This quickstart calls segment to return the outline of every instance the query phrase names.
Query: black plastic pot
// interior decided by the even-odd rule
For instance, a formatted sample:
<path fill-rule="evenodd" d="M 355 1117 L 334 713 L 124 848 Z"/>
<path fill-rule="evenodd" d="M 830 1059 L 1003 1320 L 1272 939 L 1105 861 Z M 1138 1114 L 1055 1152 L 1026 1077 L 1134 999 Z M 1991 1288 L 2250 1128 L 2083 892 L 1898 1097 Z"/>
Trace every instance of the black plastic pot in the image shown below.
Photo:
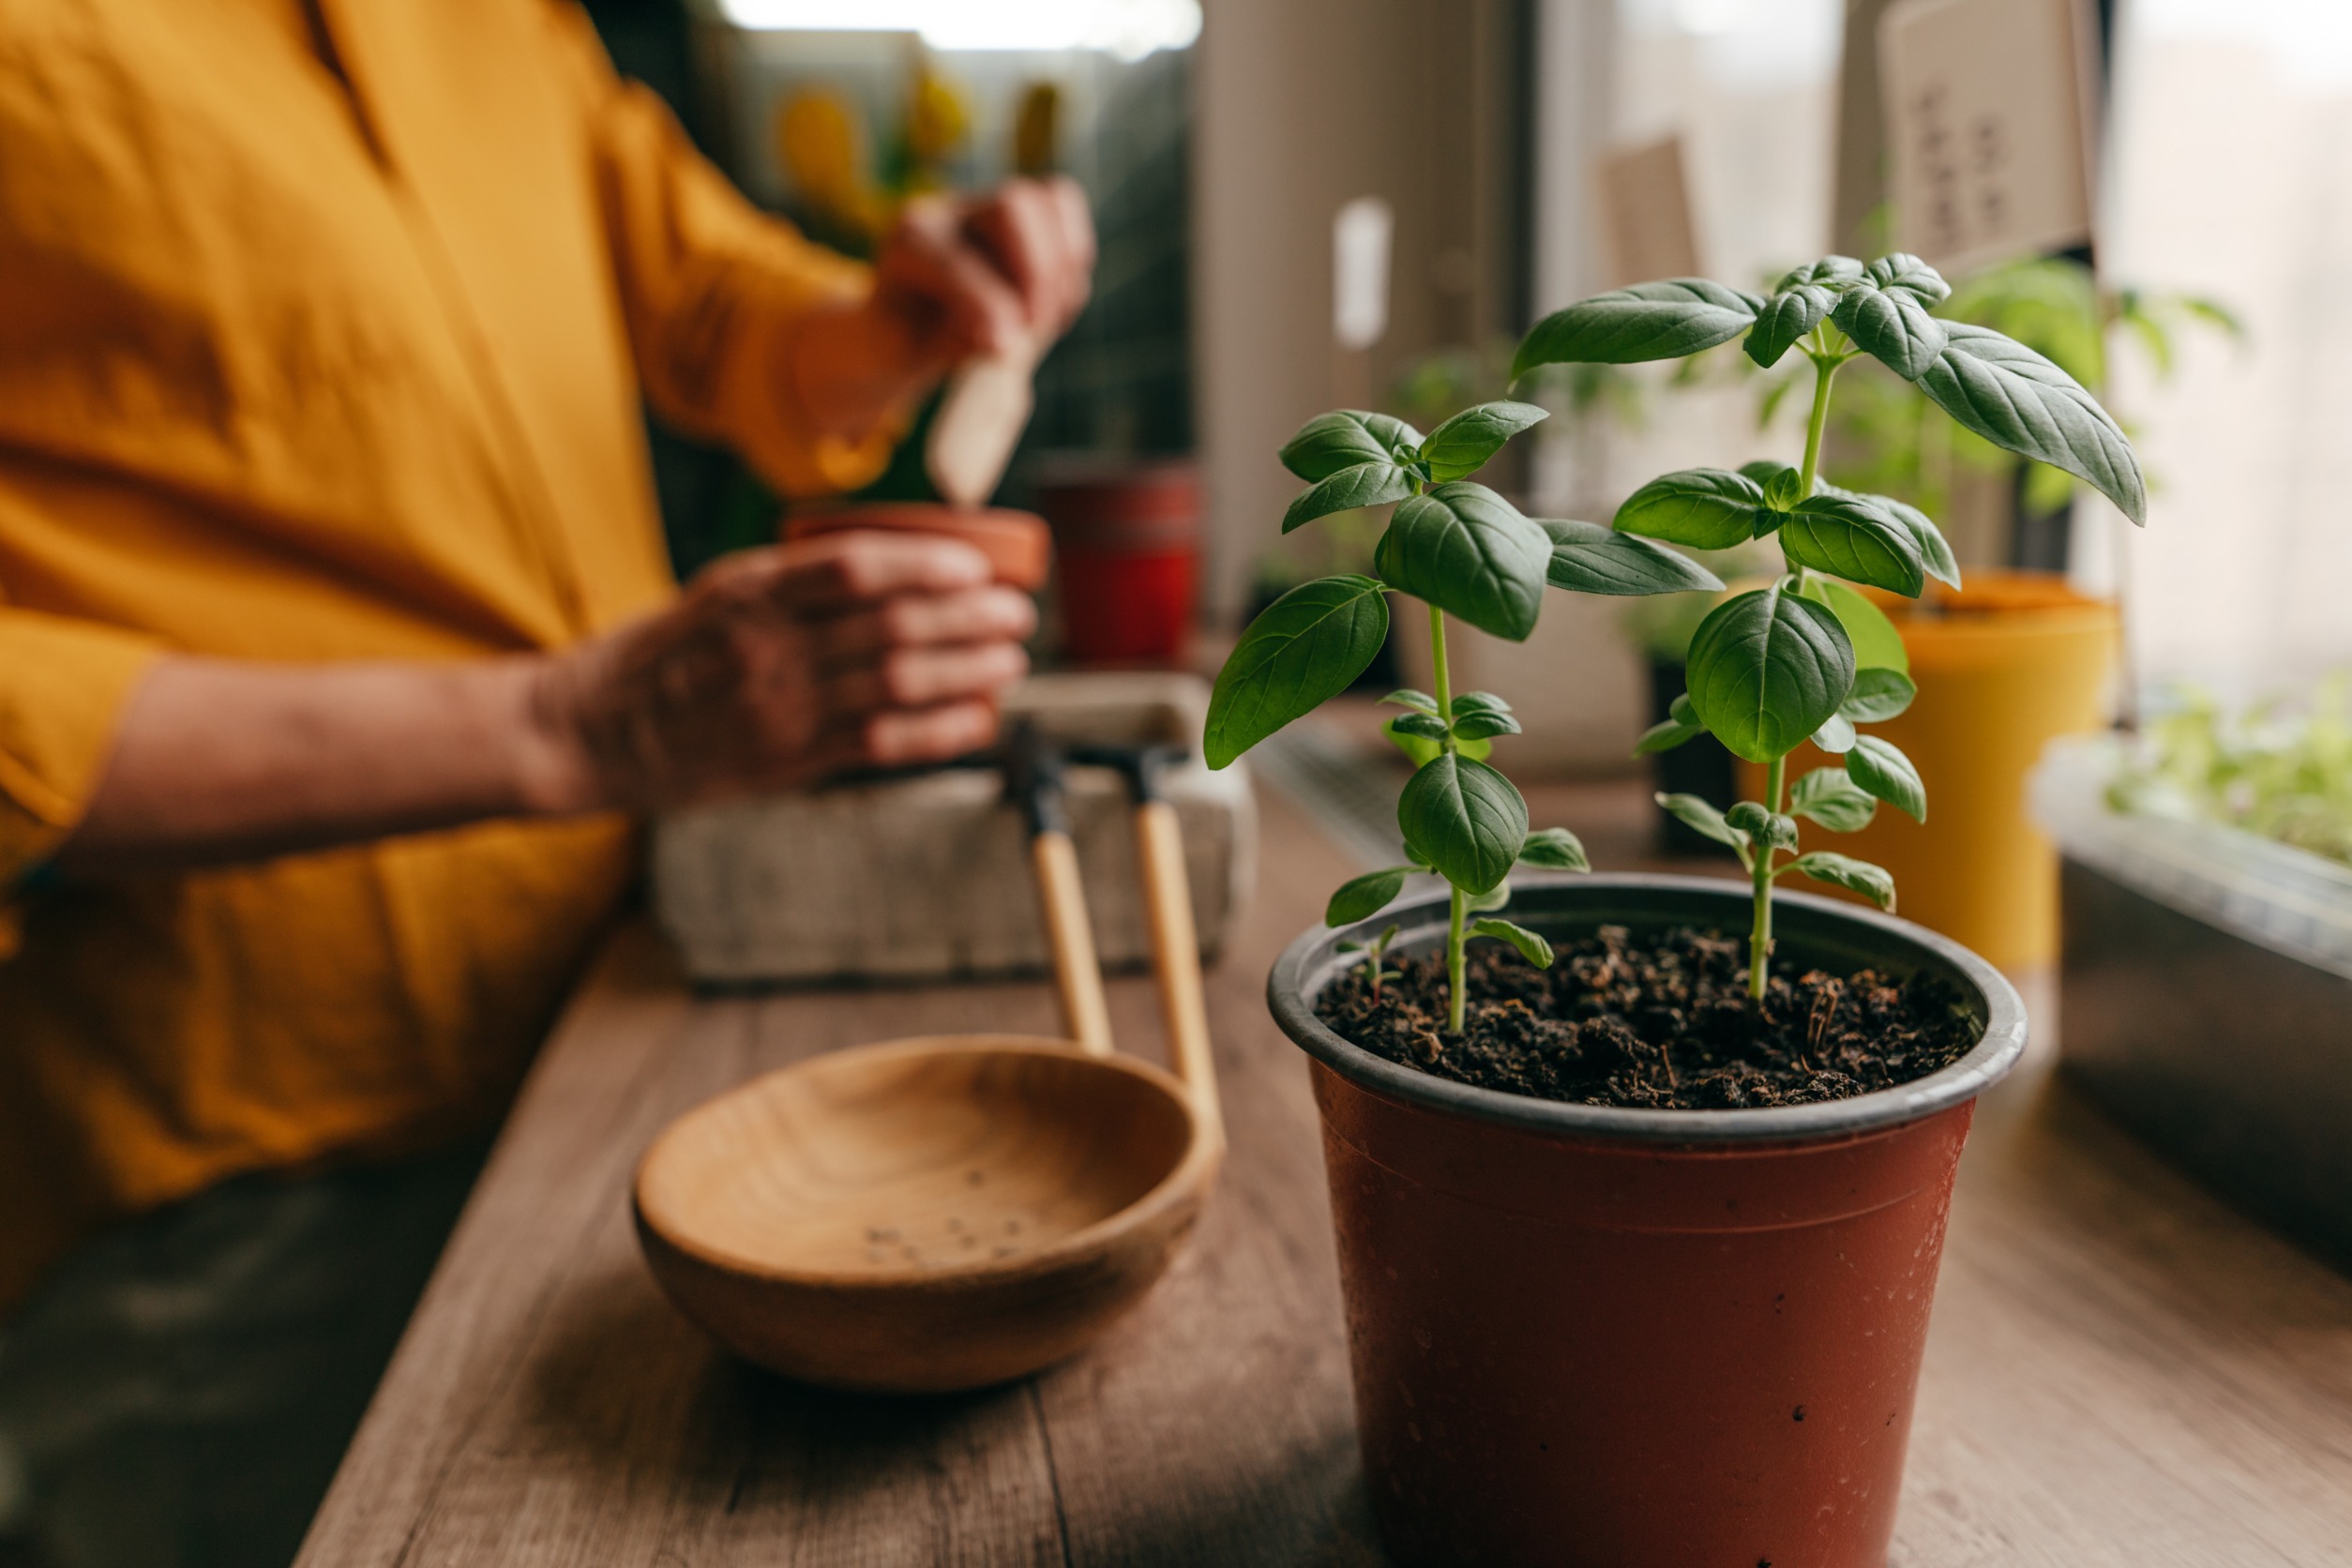
<path fill-rule="evenodd" d="M 1954 943 L 1907 923 L 1802 894 L 1778 899 L 1781 952 L 1806 965 L 1943 976 L 1982 1023 L 1981 1042 L 1962 1062 L 1912 1084 L 1840 1102 L 1757 1110 L 1667 1111 L 1565 1105 L 1436 1079 L 1352 1046 L 1314 1017 L 1313 999 L 1358 959 L 1336 946 L 1397 920 L 1404 951 L 1425 952 L 1443 938 L 1445 901 L 1422 898 L 1351 928 L 1310 930 L 1283 954 L 1268 983 L 1274 1018 L 1312 1059 L 1334 1214 L 1364 1465 L 1385 1541 L 1400 1562 L 1649 1568 L 1779 1562 L 1817 1568 L 1884 1568 L 1955 1165 L 1977 1095 L 2015 1063 L 2025 1046 L 2023 1005 L 1999 973 Z M 1559 940 L 1607 926 L 1742 928 L 1748 895 L 1739 883 L 1667 877 L 1524 878 L 1509 915 Z"/>

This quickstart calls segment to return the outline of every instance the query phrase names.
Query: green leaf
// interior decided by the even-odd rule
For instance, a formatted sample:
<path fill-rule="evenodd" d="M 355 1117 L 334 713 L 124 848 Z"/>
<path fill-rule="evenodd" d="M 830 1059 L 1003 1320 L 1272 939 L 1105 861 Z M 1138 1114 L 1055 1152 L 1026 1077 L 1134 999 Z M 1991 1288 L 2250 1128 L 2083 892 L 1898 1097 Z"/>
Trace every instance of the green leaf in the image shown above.
<path fill-rule="evenodd" d="M 1686 356 L 1732 339 L 1754 324 L 1763 302 L 1759 297 L 1704 279 L 1685 279 L 1645 283 L 1592 296 L 1543 319 L 1521 342 L 1511 370 L 1514 381 L 1540 365 L 1566 362 L 1621 364 Z"/>
<path fill-rule="evenodd" d="M 1500 772 L 1479 761 L 1447 753 L 1424 765 L 1406 785 L 1398 803 L 1398 822 L 1405 837 L 1452 885 L 1472 894 L 1485 893 L 1504 880 L 1527 837 L 1526 806 L 1517 790 Z"/>
<path fill-rule="evenodd" d="M 1382 732 L 1417 768 L 1424 765 L 1444 751 L 1443 741 L 1395 729 L 1396 720 L 1392 720 L 1382 726 Z M 1455 747 L 1461 754 L 1473 760 L 1484 761 L 1491 754 L 1492 741 L 1485 739 L 1458 739 Z"/>
<path fill-rule="evenodd" d="M 1387 727 L 1394 734 L 1409 734 L 1441 742 L 1450 733 L 1444 720 L 1437 715 L 1410 712 L 1390 718 Z"/>
<path fill-rule="evenodd" d="M 1862 495 L 1861 499 L 1887 512 L 1910 534 L 1927 575 L 1956 588 L 1962 586 L 1960 568 L 1949 543 L 1935 523 L 1920 509 L 1894 498 L 1879 495 Z"/>
<path fill-rule="evenodd" d="M 1767 507 L 1783 512 L 1792 510 L 1803 497 L 1802 472 L 1795 466 L 1765 460 L 1743 465 L 1741 472 L 1762 486 Z"/>
<path fill-rule="evenodd" d="M 1902 671 L 1885 668 L 1862 668 L 1857 671 L 1854 686 L 1839 709 L 1840 715 L 1853 723 L 1875 723 L 1892 719 L 1907 710 L 1916 697 L 1916 685 Z"/>
<path fill-rule="evenodd" d="M 1546 578 L 1550 585 L 1564 590 L 1611 596 L 1634 596 L 1692 591 L 1719 591 L 1724 585 L 1711 572 L 1678 553 L 1630 534 L 1621 534 L 1595 522 L 1563 520 L 1539 520 L 1552 545 Z"/>
<path fill-rule="evenodd" d="M 1871 283 L 1853 288 L 1839 299 L 1832 319 L 1858 345 L 1907 381 L 1917 381 L 1945 350 L 1950 338 L 1949 325 L 1929 314 L 1925 304 L 1909 289 L 1880 287 Z"/>
<path fill-rule="evenodd" d="M 1324 414 L 1307 422 L 1280 450 L 1280 460 L 1297 476 L 1311 483 L 1323 480 L 1347 468 L 1369 462 L 1393 462 L 1417 455 L 1421 440 L 1418 430 L 1388 415 L 1345 410 Z"/>
<path fill-rule="evenodd" d="M 1684 692 L 1677 695 L 1669 704 L 1669 718 L 1675 722 L 1704 730 L 1688 695 Z"/>
<path fill-rule="evenodd" d="M 1222 768 L 1270 734 L 1346 689 L 1368 666 L 1385 641 L 1390 616 L 1380 582 L 1365 576 L 1335 576 L 1301 584 L 1275 601 L 1246 629 L 1218 675 L 1212 695 L 1202 746 L 1210 767 Z"/>
<path fill-rule="evenodd" d="M 1485 893 L 1471 897 L 1466 900 L 1465 908 L 1467 912 L 1489 912 L 1506 907 L 1511 900 L 1512 889 L 1507 880 Z"/>
<path fill-rule="evenodd" d="M 1513 711 L 1511 704 L 1505 700 L 1495 694 L 1481 690 L 1461 693 L 1453 700 L 1453 710 L 1457 716 L 1464 713 L 1485 712 L 1508 714 Z"/>
<path fill-rule="evenodd" d="M 1830 852 L 1814 852 L 1797 857 L 1774 875 L 1795 870 L 1814 880 L 1840 886 L 1868 897 L 1879 909 L 1892 912 L 1895 906 L 1895 891 L 1892 876 L 1881 867 Z"/>
<path fill-rule="evenodd" d="M 1649 755 L 1673 749 L 1705 733 L 1704 727 L 1695 724 L 1684 724 L 1669 718 L 1649 728 L 1639 739 L 1633 754 L 1636 756 Z"/>
<path fill-rule="evenodd" d="M 1433 480 L 1440 483 L 1468 477 L 1492 458 L 1512 437 L 1547 417 L 1548 411 L 1530 403 L 1498 400 L 1466 409 L 1438 425 L 1419 449 Z"/>
<path fill-rule="evenodd" d="M 1748 592 L 1725 602 L 1701 622 L 1689 648 L 1686 674 L 1692 703 L 1706 728 L 1737 756 L 1764 764 L 1790 751 L 1832 715 L 1852 686 L 1855 654 L 1834 613 L 1776 583 L 1769 588 Z"/>
<path fill-rule="evenodd" d="M 1844 754 L 1851 751 L 1858 738 L 1853 724 L 1841 714 L 1832 714 L 1810 738 L 1819 750 L 1832 754 Z"/>
<path fill-rule="evenodd" d="M 1657 805 L 1705 837 L 1739 851 L 1744 865 L 1748 857 L 1748 838 L 1728 824 L 1723 813 L 1701 797 L 1685 793 L 1661 793 L 1654 796 Z"/>
<path fill-rule="evenodd" d="M 1549 536 L 1494 491 L 1468 481 L 1454 481 L 1399 505 L 1375 552 L 1377 569 L 1391 586 L 1417 596 L 1489 633 L 1514 641 L 1524 641 L 1536 626 L 1550 553 Z"/>
<path fill-rule="evenodd" d="M 1586 872 L 1591 868 L 1584 847 L 1574 834 L 1562 827 L 1551 827 L 1530 833 L 1522 845 L 1518 858 L 1520 864 L 1542 868 Z"/>
<path fill-rule="evenodd" d="M 1842 765 L 1812 769 L 1797 781 L 1790 792 L 1790 811 L 1834 832 L 1848 833 L 1864 829 L 1875 817 L 1877 800 L 1853 783 Z"/>
<path fill-rule="evenodd" d="M 2145 524 L 2146 486 L 2136 457 L 2118 424 L 2079 384 L 2045 357 L 1991 329 L 1951 323 L 1949 342 L 1934 365 L 1918 379 L 1922 389 L 1961 425 L 1998 446 L 2069 472 L 2106 495 L 2135 523 Z"/>
<path fill-rule="evenodd" d="M 1381 703 L 1399 705 L 1411 710 L 1435 715 L 1440 710 L 1435 697 L 1412 688 L 1400 688 L 1380 699 Z"/>
<path fill-rule="evenodd" d="M 1411 867 L 1399 866 L 1367 873 L 1343 883 L 1329 898 L 1324 917 L 1325 924 L 1334 927 L 1350 925 L 1377 912 L 1398 897 Z"/>
<path fill-rule="evenodd" d="M 1870 264 L 1865 273 L 1869 280 L 1882 290 L 1904 293 L 1916 299 L 1921 305 L 1931 308 L 1942 303 L 1951 294 L 1950 286 L 1936 269 L 1915 255 L 1905 252 L 1893 252 L 1879 258 Z"/>
<path fill-rule="evenodd" d="M 1897 628 L 1882 611 L 1863 595 L 1843 583 L 1816 577 L 1806 583 L 1803 596 L 1832 611 L 1846 631 L 1859 668 L 1886 668 L 1907 672 L 1907 652 Z"/>
<path fill-rule="evenodd" d="M 1518 950 L 1529 963 L 1539 969 L 1548 969 L 1553 962 L 1555 955 L 1549 942 L 1540 935 L 1508 921 L 1489 918 L 1477 920 L 1470 928 L 1477 935 L 1506 941 Z"/>
<path fill-rule="evenodd" d="M 1694 469 L 1670 473 L 1648 483 L 1629 496 L 1614 516 L 1613 528 L 1618 532 L 1640 535 L 1702 549 L 1726 549 L 1757 536 L 1759 514 L 1766 510 L 1763 487 L 1747 475 L 1718 469 Z"/>
<path fill-rule="evenodd" d="M 1913 764 L 1900 749 L 1877 736 L 1860 736 L 1846 763 L 1848 774 L 1858 786 L 1923 823 L 1927 809 L 1924 787 Z"/>
<path fill-rule="evenodd" d="M 1757 802 L 1742 801 L 1734 804 L 1725 814 L 1725 821 L 1729 827 L 1744 836 L 1752 843 L 1761 843 L 1776 849 L 1790 849 L 1796 845 L 1798 830 L 1793 818 L 1772 812 Z"/>
<path fill-rule="evenodd" d="M 1817 283 L 1804 282 L 1784 287 L 1767 300 L 1742 347 L 1750 358 L 1760 367 L 1771 368 L 1794 344 L 1821 323 L 1837 302 L 1837 293 Z"/>
<path fill-rule="evenodd" d="M 1807 265 L 1792 270 L 1775 285 L 1776 290 L 1785 291 L 1807 283 L 1821 285 L 1840 293 L 1866 276 L 1866 268 L 1858 259 L 1833 254 Z"/>
<path fill-rule="evenodd" d="M 1457 715 L 1453 732 L 1461 739 L 1471 740 L 1490 739 L 1497 736 L 1523 732 L 1520 723 L 1510 713 L 1482 710 Z"/>
<path fill-rule="evenodd" d="M 1388 461 L 1367 461 L 1336 471 L 1297 496 L 1286 510 L 1281 529 L 1286 534 L 1312 520 L 1335 512 L 1401 501 L 1412 495 L 1416 477 L 1410 470 Z"/>
<path fill-rule="evenodd" d="M 1924 588 L 1925 569 L 1911 534 L 1890 513 L 1859 498 L 1824 493 L 1803 500 L 1787 517 L 1780 531 L 1781 549 L 1789 562 L 1833 574 L 1840 578 L 1915 596 Z"/>

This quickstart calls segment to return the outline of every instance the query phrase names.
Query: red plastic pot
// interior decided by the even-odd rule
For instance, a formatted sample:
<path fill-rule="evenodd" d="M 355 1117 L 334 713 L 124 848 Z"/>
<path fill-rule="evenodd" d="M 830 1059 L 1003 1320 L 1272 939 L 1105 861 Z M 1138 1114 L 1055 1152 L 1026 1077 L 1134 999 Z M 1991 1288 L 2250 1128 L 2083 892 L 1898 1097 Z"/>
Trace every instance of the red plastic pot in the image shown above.
<path fill-rule="evenodd" d="M 1425 898 L 1351 928 L 1308 932 L 1282 957 L 1269 983 L 1275 1019 L 1311 1055 L 1334 1215 L 1364 1467 L 1384 1538 L 1399 1562 L 1636 1568 L 1885 1568 L 1953 1175 L 1978 1093 L 2013 1067 L 2026 1042 L 2023 1005 L 1999 973 L 1958 945 L 1907 923 L 1802 894 L 1776 899 L 1780 952 L 1832 970 L 1932 971 L 1951 982 L 1983 1028 L 1979 1045 L 1957 1064 L 1907 1086 L 1830 1104 L 1758 1110 L 1653 1111 L 1545 1102 L 1443 1081 L 1361 1050 L 1313 1017 L 1313 997 L 1360 958 L 1335 949 L 1395 919 L 1409 951 L 1441 940 L 1445 900 Z M 1601 926 L 1744 927 L 1747 895 L 1738 884 L 1662 876 L 1522 881 L 1510 916 L 1559 939 Z"/>
<path fill-rule="evenodd" d="M 1199 567 L 1199 488 L 1196 472 L 1185 462 L 1161 462 L 1138 465 L 1064 464 L 1048 467 L 1037 484 L 1037 506 L 1053 529 L 1065 651 L 1072 661 L 1083 664 L 1166 663 L 1182 659 L 1191 633 Z"/>

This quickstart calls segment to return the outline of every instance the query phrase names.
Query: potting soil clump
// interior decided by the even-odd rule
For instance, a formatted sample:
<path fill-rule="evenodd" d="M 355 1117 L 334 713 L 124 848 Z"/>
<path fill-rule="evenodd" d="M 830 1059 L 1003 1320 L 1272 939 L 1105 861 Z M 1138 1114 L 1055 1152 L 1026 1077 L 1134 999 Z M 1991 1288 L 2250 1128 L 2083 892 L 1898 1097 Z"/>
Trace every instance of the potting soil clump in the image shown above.
<path fill-rule="evenodd" d="M 1448 1033 L 1443 955 L 1400 960 L 1375 1001 L 1362 967 L 1322 993 L 1316 1009 L 1333 1030 L 1376 1054 L 1444 1078 L 1507 1093 L 1573 1103 L 1659 1108 L 1743 1108 L 1804 1104 L 1845 1098 L 1925 1077 L 1960 1059 L 1975 1045 L 1979 1030 L 1953 988 L 1928 975 L 1897 981 L 1867 970 L 1847 976 L 1773 969 L 1760 1017 L 1746 992 L 1746 940 L 1682 927 L 1636 938 L 1623 927 L 1602 927 L 1593 937 L 1561 942 L 1550 971 L 1537 971 L 1507 945 L 1479 941 L 1469 949 L 1467 1028 L 1460 1036 Z"/>

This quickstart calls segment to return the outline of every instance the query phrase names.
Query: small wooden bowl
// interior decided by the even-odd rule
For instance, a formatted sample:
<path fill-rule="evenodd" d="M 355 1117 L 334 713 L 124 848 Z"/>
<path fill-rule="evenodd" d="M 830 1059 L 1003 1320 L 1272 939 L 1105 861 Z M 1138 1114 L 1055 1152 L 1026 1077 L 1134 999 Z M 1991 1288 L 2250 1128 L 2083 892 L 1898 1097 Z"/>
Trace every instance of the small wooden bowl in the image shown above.
<path fill-rule="evenodd" d="M 652 1144 L 636 1173 L 634 1208 L 641 1244 L 656 1277 L 677 1306 L 746 1359 L 797 1379 L 847 1389 L 910 1393 L 966 1390 L 1015 1379 L 1072 1355 L 1152 1287 L 1195 1223 L 1223 1154 L 1221 1127 L 1173 1076 L 1128 1057 L 1090 1054 L 1069 1040 L 980 1034 L 897 1040 L 834 1052 L 762 1077 L 681 1117 Z"/>

